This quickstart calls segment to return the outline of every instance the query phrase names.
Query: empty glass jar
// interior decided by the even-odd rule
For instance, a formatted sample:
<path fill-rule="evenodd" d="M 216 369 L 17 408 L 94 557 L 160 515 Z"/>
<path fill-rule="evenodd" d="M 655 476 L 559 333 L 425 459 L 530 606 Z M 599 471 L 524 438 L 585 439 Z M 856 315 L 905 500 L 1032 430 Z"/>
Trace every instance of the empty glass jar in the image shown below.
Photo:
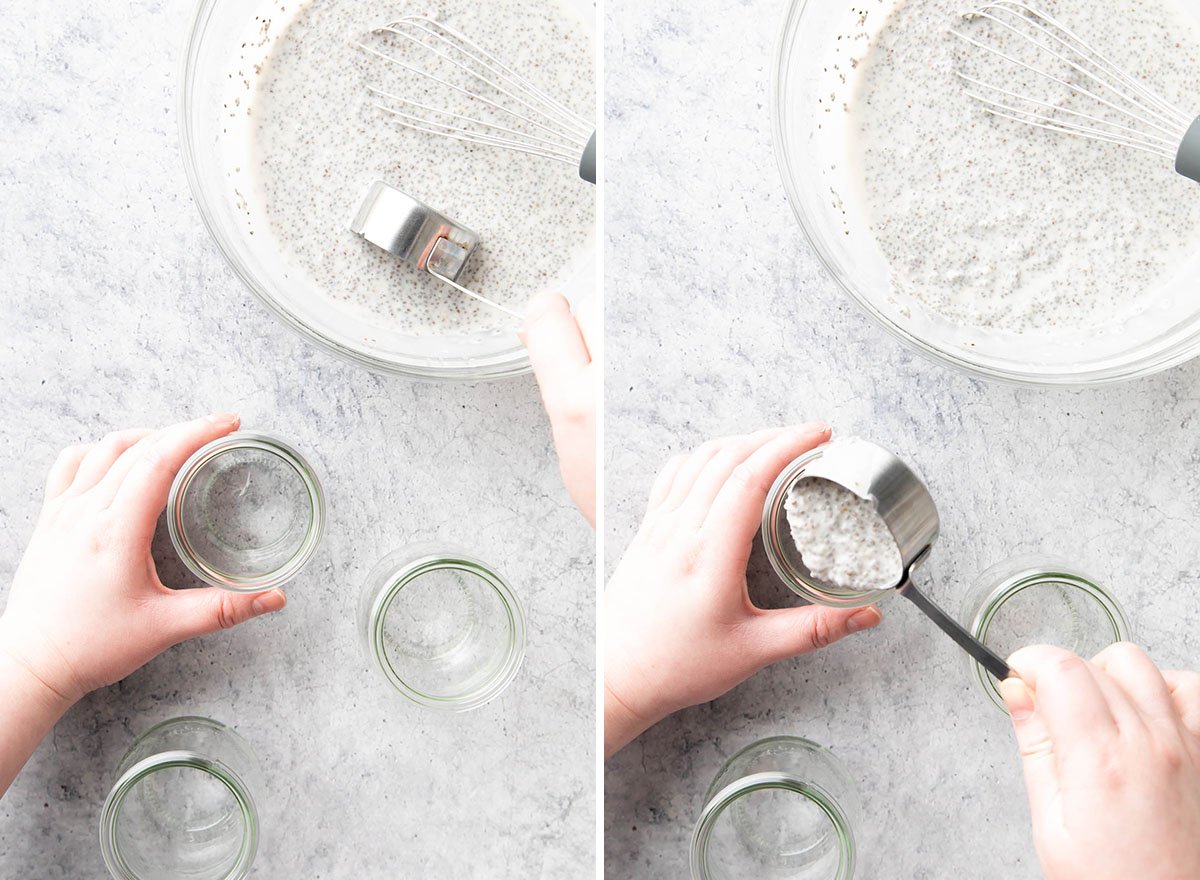
<path fill-rule="evenodd" d="M 994 566 L 982 573 L 966 597 L 962 618 L 973 635 L 1003 658 L 1023 647 L 1035 644 L 1047 644 L 1064 648 L 1089 659 L 1112 643 L 1131 639 L 1131 628 L 1123 608 L 1106 587 L 1062 561 L 1050 557 L 1028 556 L 1009 560 Z M 995 705 L 1004 710 L 1004 703 L 994 679 L 977 662 L 967 657 L 969 673 Z"/>
<path fill-rule="evenodd" d="M 524 657 L 525 619 L 519 600 L 502 577 L 484 563 L 457 548 L 425 543 L 389 554 L 371 572 L 360 596 L 359 625 L 368 659 L 397 690 L 421 706 L 456 711 L 478 708 L 500 694 L 513 680 Z"/>
<path fill-rule="evenodd" d="M 205 583 L 239 592 L 255 592 L 280 586 L 296 576 L 313 557 L 324 528 L 325 508 L 323 489 L 312 467 L 300 454 L 283 442 L 259 433 L 239 432 L 210 443 L 196 452 L 184 465 L 173 482 L 168 501 L 168 527 L 174 548 L 187 567 Z"/>
<path fill-rule="evenodd" d="M 757 741 L 733 755 L 722 767 L 705 795 L 705 805 L 694 831 L 691 848 L 691 872 L 694 880 L 850 880 L 855 870 L 854 828 L 861 819 L 857 792 L 843 764 L 829 750 L 802 738 L 780 736 Z"/>
<path fill-rule="evenodd" d="M 259 842 L 259 799 L 262 788 L 257 760 L 246 741 L 227 726 L 201 717 L 181 717 L 159 724 L 137 739 L 117 766 L 118 779 L 103 805 L 100 824 L 100 844 L 105 865 L 116 880 L 234 880 L 248 876 Z"/>

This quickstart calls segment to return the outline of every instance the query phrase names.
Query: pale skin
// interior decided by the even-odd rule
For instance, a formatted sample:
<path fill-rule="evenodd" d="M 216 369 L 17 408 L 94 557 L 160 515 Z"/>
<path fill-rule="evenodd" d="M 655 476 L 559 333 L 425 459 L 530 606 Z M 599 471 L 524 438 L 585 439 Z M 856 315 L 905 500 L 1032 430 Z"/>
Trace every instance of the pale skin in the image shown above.
<path fill-rule="evenodd" d="M 172 591 L 159 580 L 149 546 L 175 474 L 192 451 L 238 428 L 238 417 L 225 413 L 157 430 L 123 431 L 61 453 L 47 477 L 44 506 L 0 617 L 0 701 L 7 713 L 0 731 L 0 794 L 6 789 L 55 722 L 85 693 L 115 683 L 179 642 L 282 609 L 286 600 L 279 590 L 246 596 L 213 589 Z M 605 746 L 609 756 L 660 719 L 682 708 L 714 699 L 770 663 L 817 649 L 880 622 L 876 608 L 838 611 L 810 606 L 766 611 L 753 606 L 746 591 L 745 570 L 762 505 L 772 480 L 794 457 L 828 439 L 828 428 L 810 424 L 713 441 L 669 463 L 653 486 L 644 522 L 606 591 Z M 1035 846 L 1047 880 L 1193 880 L 1200 869 L 1200 674 L 1159 670 L 1140 648 L 1122 642 L 1088 662 L 1060 649 L 1035 645 L 1009 658 L 1018 676 L 1001 684 L 1020 748 L 1032 815 Z"/>
<path fill-rule="evenodd" d="M 606 756 L 610 756 L 648 728 L 679 709 L 716 699 L 767 665 L 824 647 L 846 636 L 876 626 L 882 618 L 877 608 L 835 609 L 809 605 L 767 611 L 754 606 L 748 594 L 746 569 L 765 499 L 773 481 L 794 458 L 829 439 L 830 431 L 825 425 L 805 425 L 713 440 L 668 462 L 651 490 L 644 521 L 609 583 L 604 596 L 604 732 Z"/>
<path fill-rule="evenodd" d="M 97 443 L 71 447 L 58 456 L 47 477 L 43 507 L 0 618 L 0 704 L 6 708 L 0 729 L 0 794 L 7 790 L 34 750 L 65 712 L 86 693 L 118 682 L 171 646 L 283 608 L 287 599 L 279 589 L 256 594 L 239 594 L 213 588 L 173 591 L 160 582 L 151 553 L 151 542 L 175 473 L 198 447 L 238 429 L 237 415 L 219 414 L 157 430 L 130 430 L 109 434 Z"/>
<path fill-rule="evenodd" d="M 56 460 L 47 479 L 44 507 L 0 617 L 0 705 L 6 706 L 6 723 L 0 726 L 0 794 L 6 791 L 37 746 L 67 710 L 86 693 L 120 680 L 174 644 L 283 608 L 287 600 L 279 589 L 249 596 L 215 589 L 172 591 L 160 582 L 149 546 L 173 478 L 186 459 L 199 447 L 239 428 L 237 415 L 219 414 L 158 431 L 134 430 L 112 433 L 97 443 L 68 448 Z M 520 336 L 528 348 L 552 429 L 567 492 L 590 524 L 595 525 L 596 459 L 595 374 L 584 321 L 577 321 L 564 297 L 546 294 L 531 301 Z"/>
<path fill-rule="evenodd" d="M 533 299 L 527 306 L 524 325 L 519 334 L 527 349 L 551 426 L 563 481 L 570 497 L 591 526 L 596 526 L 596 380 L 595 366 L 588 340 L 588 320 L 577 320 L 565 298 L 557 294 L 543 294 Z"/>
<path fill-rule="evenodd" d="M 881 621 L 876 608 L 847 611 L 806 607 L 766 611 L 753 606 L 746 590 L 746 565 L 766 494 L 773 480 L 793 458 L 830 437 L 824 426 L 802 426 L 713 441 L 668 463 L 652 487 L 644 521 L 611 580 L 604 598 L 604 729 L 606 757 L 612 755 L 658 721 L 683 708 L 715 699 L 770 663 L 820 648 Z M 1019 651 L 1008 661 L 1019 676 L 1001 684 L 1021 755 L 1032 814 L 1034 843 L 1046 880 L 1190 880 L 1200 877 L 1200 673 L 1159 670 L 1142 649 L 1124 642 L 1108 648 L 1089 663 L 1059 648 L 1036 646 Z"/>
<path fill-rule="evenodd" d="M 1192 672 L 1160 671 L 1143 650 L 1129 643 L 1113 645 L 1089 662 L 1058 648 L 1035 646 L 1018 651 L 1009 661 L 1020 677 L 1000 685 L 1013 720 L 1031 808 L 1034 844 L 1047 880 L 1192 880 L 1200 875 L 1200 676 Z"/>

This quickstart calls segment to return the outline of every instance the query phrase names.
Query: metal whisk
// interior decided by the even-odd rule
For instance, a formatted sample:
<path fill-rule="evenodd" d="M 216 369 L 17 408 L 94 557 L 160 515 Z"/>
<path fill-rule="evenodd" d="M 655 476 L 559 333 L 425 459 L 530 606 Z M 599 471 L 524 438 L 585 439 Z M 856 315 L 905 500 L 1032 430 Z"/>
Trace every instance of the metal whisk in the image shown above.
<path fill-rule="evenodd" d="M 962 14 L 965 21 L 992 25 L 977 36 L 956 29 L 951 32 L 992 59 L 1000 59 L 1005 65 L 995 72 L 996 81 L 990 82 L 959 70 L 958 75 L 968 86 L 968 95 L 993 115 L 1048 130 L 1127 147 L 1174 160 L 1178 173 L 1200 182 L 1200 118 L 1194 119 L 1168 102 L 1061 23 L 1039 9 L 1016 0 L 1001 0 Z M 1050 92 L 1044 96 L 1023 95 L 1010 86 L 1013 76 L 1049 86 Z"/>
<path fill-rule="evenodd" d="M 401 84 L 391 88 L 376 84 L 368 85 L 373 104 L 406 128 L 473 144 L 500 147 L 577 166 L 581 177 L 592 184 L 596 181 L 596 128 L 462 33 L 429 17 L 412 14 L 372 31 L 374 46 L 360 41 L 357 47 L 385 61 L 394 75 L 403 72 Z"/>

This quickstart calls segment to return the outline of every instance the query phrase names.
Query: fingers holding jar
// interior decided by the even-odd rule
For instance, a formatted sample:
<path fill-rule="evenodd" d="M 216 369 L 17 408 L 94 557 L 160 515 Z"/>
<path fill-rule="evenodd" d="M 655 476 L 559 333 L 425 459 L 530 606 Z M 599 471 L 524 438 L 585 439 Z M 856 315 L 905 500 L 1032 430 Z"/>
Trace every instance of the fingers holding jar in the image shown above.
<path fill-rule="evenodd" d="M 882 618 L 875 607 L 829 608 L 810 605 L 768 610 L 755 607 L 748 594 L 747 565 L 769 489 L 781 471 L 797 457 L 827 441 L 831 430 L 821 423 L 768 429 L 708 441 L 689 453 L 670 459 L 650 489 L 645 519 L 608 584 L 604 601 L 605 649 L 605 749 L 610 755 L 657 721 L 682 708 L 715 699 L 770 663 L 825 647 L 849 635 L 877 626 Z"/>

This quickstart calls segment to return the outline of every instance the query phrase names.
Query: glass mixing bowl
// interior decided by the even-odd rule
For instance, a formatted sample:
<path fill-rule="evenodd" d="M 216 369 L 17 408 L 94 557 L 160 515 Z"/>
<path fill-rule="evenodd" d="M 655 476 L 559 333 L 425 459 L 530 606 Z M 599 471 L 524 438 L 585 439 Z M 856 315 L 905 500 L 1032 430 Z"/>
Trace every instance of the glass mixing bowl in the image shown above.
<path fill-rule="evenodd" d="M 1193 295 L 1200 275 L 1200 253 L 1194 254 L 1178 280 L 1157 293 L 1153 305 L 1134 320 L 1077 334 L 1025 335 L 989 333 L 951 323 L 894 292 L 887 263 L 869 228 L 855 161 L 851 161 L 849 113 L 842 112 L 842 102 L 852 99 L 856 65 L 849 63 L 885 23 L 891 0 L 865 17 L 855 5 L 791 0 L 783 23 L 772 95 L 774 144 L 788 198 L 813 249 L 837 284 L 886 330 L 922 354 L 976 376 L 1030 385 L 1091 385 L 1126 380 L 1178 365 L 1200 353 L 1200 300 Z"/>
<path fill-rule="evenodd" d="M 233 153 L 227 127 L 237 123 L 224 105 L 229 96 L 223 83 L 232 75 L 245 76 L 252 63 L 237 61 L 248 46 L 261 48 L 264 21 L 280 14 L 277 0 L 199 0 L 185 51 L 180 126 L 182 151 L 188 180 L 202 217 L 223 255 L 243 282 L 288 327 L 339 356 L 376 370 L 425 379 L 475 381 L 523 374 L 531 370 L 527 355 L 513 328 L 491 333 L 426 336 L 409 335 L 377 325 L 368 314 L 356 314 L 338 307 L 283 258 L 267 236 L 247 234 L 244 217 L 248 209 L 237 177 L 229 171 L 244 164 L 244 152 Z M 589 247 L 569 260 L 553 283 L 577 308 L 594 296 L 597 250 L 594 238 Z M 590 27 L 594 16 L 588 0 L 565 0 L 585 28 Z M 353 191 L 347 205 L 347 219 L 360 193 Z M 447 287 L 446 296 L 461 296 Z"/>

